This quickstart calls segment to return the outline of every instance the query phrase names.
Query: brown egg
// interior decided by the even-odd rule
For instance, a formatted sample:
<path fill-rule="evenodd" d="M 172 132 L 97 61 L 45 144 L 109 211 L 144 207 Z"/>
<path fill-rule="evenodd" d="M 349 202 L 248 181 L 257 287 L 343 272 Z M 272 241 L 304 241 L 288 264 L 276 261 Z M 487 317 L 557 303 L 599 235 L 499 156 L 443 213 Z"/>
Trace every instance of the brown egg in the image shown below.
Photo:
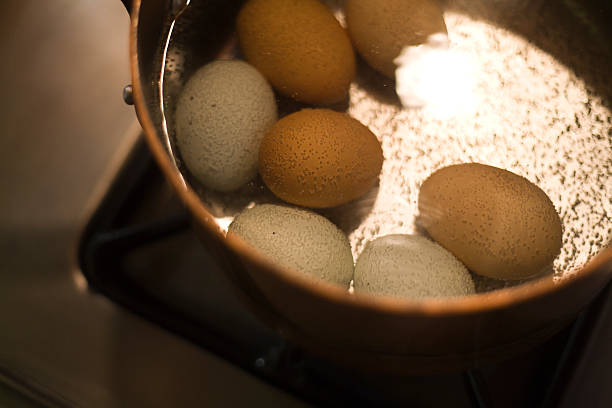
<path fill-rule="evenodd" d="M 502 169 L 477 163 L 468 163 L 445 167 L 433 173 L 421 186 L 418 202 L 421 223 L 433 239 L 452 253 L 475 273 L 493 278 L 513 280 L 528 278 L 544 270 L 559 253 L 562 242 L 562 228 L 560 219 L 551 201 L 543 191 L 523 177 Z"/>
<path fill-rule="evenodd" d="M 263 74 L 277 91 L 299 101 L 315 104 L 327 104 L 337 102 L 345 98 L 351 81 L 355 73 L 355 61 L 353 49 L 346 32 L 328 9 L 317 0 L 250 0 L 242 7 L 237 20 L 237 29 L 240 45 L 246 59 Z"/>
<path fill-rule="evenodd" d="M 375 135 L 364 125 L 347 115 L 326 109 L 305 109 L 282 118 L 270 129 L 261 142 L 259 160 L 259 171 L 265 183 L 276 196 L 290 203 L 313 208 L 323 208 L 336 206 L 352 200 L 365 193 L 375 184 L 382 165 L 383 158 L 381 146 Z"/>
<path fill-rule="evenodd" d="M 404 47 L 418 45 L 424 43 L 430 35 L 437 33 L 447 33 L 441 9 L 435 0 L 345 0 L 345 11 L 348 29 L 353 44 L 362 57 L 376 70 L 391 78 L 394 78 L 396 66 L 394 59 L 398 57 Z"/>

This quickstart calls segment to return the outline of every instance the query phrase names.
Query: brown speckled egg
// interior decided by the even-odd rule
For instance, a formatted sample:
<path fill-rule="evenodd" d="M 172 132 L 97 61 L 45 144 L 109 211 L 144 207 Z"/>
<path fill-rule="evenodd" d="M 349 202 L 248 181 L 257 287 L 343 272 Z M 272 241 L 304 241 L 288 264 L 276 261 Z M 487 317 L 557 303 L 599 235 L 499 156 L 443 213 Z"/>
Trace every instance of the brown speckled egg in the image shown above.
<path fill-rule="evenodd" d="M 476 163 L 466 163 L 443 168 L 433 173 L 421 186 L 418 202 L 421 223 L 433 239 L 452 253 L 470 269 L 477 274 L 499 279 L 515 280 L 527 278 L 537 274 L 549 266 L 560 250 L 562 242 L 562 225 L 554 206 L 546 194 L 538 187 L 526 179 L 503 169 Z"/>
<path fill-rule="evenodd" d="M 375 135 L 364 125 L 347 115 L 326 109 L 305 109 L 287 116 L 278 121 L 263 138 L 260 148 L 259 161 L 259 170 L 263 180 L 273 193 L 287 202 L 313 208 L 323 208 L 336 206 L 350 201 L 362 195 L 376 183 L 382 165 L 383 157 L 381 146 Z"/>
<path fill-rule="evenodd" d="M 240 46 L 247 61 L 256 67 L 268 80 L 277 91 L 298 101 L 315 104 L 327 104 L 337 102 L 345 98 L 351 81 L 355 73 L 355 62 L 354 53 L 348 35 L 328 9 L 317 0 L 250 0 L 242 7 L 237 20 L 237 30 Z"/>
<path fill-rule="evenodd" d="M 357 51 L 372 67 L 390 78 L 394 78 L 396 66 L 394 61 L 406 46 L 414 46 L 424 43 L 430 35 L 437 33 L 446 33 L 446 27 L 441 9 L 435 0 L 346 0 L 345 5 L 346 20 L 350 37 Z"/>

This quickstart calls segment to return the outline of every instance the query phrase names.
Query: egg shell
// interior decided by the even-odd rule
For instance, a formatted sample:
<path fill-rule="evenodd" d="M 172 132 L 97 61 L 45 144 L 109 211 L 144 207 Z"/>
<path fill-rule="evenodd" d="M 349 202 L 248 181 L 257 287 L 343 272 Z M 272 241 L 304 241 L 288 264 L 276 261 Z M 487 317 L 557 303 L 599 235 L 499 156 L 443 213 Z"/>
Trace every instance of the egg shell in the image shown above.
<path fill-rule="evenodd" d="M 178 99 L 176 111 L 176 142 L 182 159 L 189 170 L 203 185 L 211 189 L 226 192 L 235 190 L 245 184 L 257 174 L 259 146 L 265 132 L 277 121 L 277 109 L 273 91 L 265 79 L 256 69 L 245 62 L 236 60 L 219 60 L 208 64 L 196 71 L 186 83 Z"/>
<path fill-rule="evenodd" d="M 460 262 L 448 251 L 425 237 L 414 235 L 395 234 L 380 237 L 368 243 L 356 262 L 354 277 L 354 293 L 368 293 L 414 299 L 419 299 L 431 297 L 444 297 L 463 296 L 475 293 L 474 283 L 466 267 Z"/>
<path fill-rule="evenodd" d="M 537 274 L 549 266 L 560 250 L 562 242 L 562 225 L 554 206 L 546 194 L 538 187 L 523 177 L 502 169 L 477 163 L 466 163 L 443 168 L 433 173 L 421 186 L 418 201 L 420 222 L 434 240 L 451 252 L 471 270 L 481 275 L 499 279 L 514 280 L 527 278 Z"/>
<path fill-rule="evenodd" d="M 250 0 L 242 7 L 237 19 L 237 30 L 240 46 L 247 61 L 259 69 L 277 91 L 299 101 L 314 104 L 327 104 L 337 102 L 345 98 L 351 81 L 355 74 L 355 58 L 351 43 L 346 32 L 328 9 L 317 0 Z"/>
<path fill-rule="evenodd" d="M 228 238 L 235 234 L 279 265 L 321 280 L 348 288 L 349 283 L 353 276 L 354 267 L 351 249 L 347 237 L 335 225 L 325 218 L 311 211 L 285 206 L 269 204 L 261 204 L 245 210 L 237 216 L 228 228 Z"/>
<path fill-rule="evenodd" d="M 346 0 L 345 5 L 345 12 L 349 35 L 355 48 L 370 66 L 390 78 L 394 78 L 396 66 L 394 61 L 406 46 L 413 46 L 423 44 L 431 34 L 447 32 L 441 9 L 435 0 Z"/>
<path fill-rule="evenodd" d="M 347 115 L 326 109 L 305 109 L 284 117 L 272 127 L 261 142 L 259 170 L 263 180 L 273 193 L 285 201 L 302 206 L 316 208 L 333 207 L 350 201 L 360 196 L 374 186 L 382 166 L 383 158 L 381 146 L 375 135 L 364 125 Z"/>

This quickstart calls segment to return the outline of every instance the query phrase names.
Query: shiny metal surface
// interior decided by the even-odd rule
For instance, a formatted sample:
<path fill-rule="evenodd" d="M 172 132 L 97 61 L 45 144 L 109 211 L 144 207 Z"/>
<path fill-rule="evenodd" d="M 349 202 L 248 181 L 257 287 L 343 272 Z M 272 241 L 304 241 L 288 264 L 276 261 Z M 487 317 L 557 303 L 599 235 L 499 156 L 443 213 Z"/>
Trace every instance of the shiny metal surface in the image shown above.
<path fill-rule="evenodd" d="M 121 101 L 121 88 L 129 82 L 127 40 L 129 19 L 119 1 L 92 1 L 63 0 L 58 2 L 12 1 L 0 5 L 0 49 L 5 59 L 0 72 L 5 81 L 0 117 L 5 127 L 0 143 L 0 378 L 1 386 L 27 394 L 28 398 L 0 398 L 0 404 L 26 404 L 32 400 L 50 406 L 112 407 L 119 406 L 229 406 L 259 404 L 282 406 L 300 405 L 297 401 L 198 348 L 125 311 L 101 296 L 89 292 L 76 263 L 76 247 L 81 228 L 139 134 L 133 110 Z"/>
<path fill-rule="evenodd" d="M 124 101 L 127 105 L 133 105 L 134 101 L 133 100 L 133 90 L 132 85 L 127 85 L 123 88 L 122 97 Z"/>

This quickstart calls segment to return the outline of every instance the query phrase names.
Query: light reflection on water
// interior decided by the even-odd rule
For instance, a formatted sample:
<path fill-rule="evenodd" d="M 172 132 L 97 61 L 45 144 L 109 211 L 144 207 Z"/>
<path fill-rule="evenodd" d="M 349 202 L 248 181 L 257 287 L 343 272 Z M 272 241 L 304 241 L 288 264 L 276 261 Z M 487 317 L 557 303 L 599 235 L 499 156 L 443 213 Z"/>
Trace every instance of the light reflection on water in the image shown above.
<path fill-rule="evenodd" d="M 476 110 L 478 103 L 474 90 L 475 62 L 469 55 L 453 48 L 446 34 L 438 33 L 429 37 L 426 43 L 416 46 L 406 46 L 395 60 L 398 67 L 396 71 L 396 91 L 404 107 L 409 108 L 425 108 L 433 117 L 446 118 L 458 115 L 471 115 Z"/>

